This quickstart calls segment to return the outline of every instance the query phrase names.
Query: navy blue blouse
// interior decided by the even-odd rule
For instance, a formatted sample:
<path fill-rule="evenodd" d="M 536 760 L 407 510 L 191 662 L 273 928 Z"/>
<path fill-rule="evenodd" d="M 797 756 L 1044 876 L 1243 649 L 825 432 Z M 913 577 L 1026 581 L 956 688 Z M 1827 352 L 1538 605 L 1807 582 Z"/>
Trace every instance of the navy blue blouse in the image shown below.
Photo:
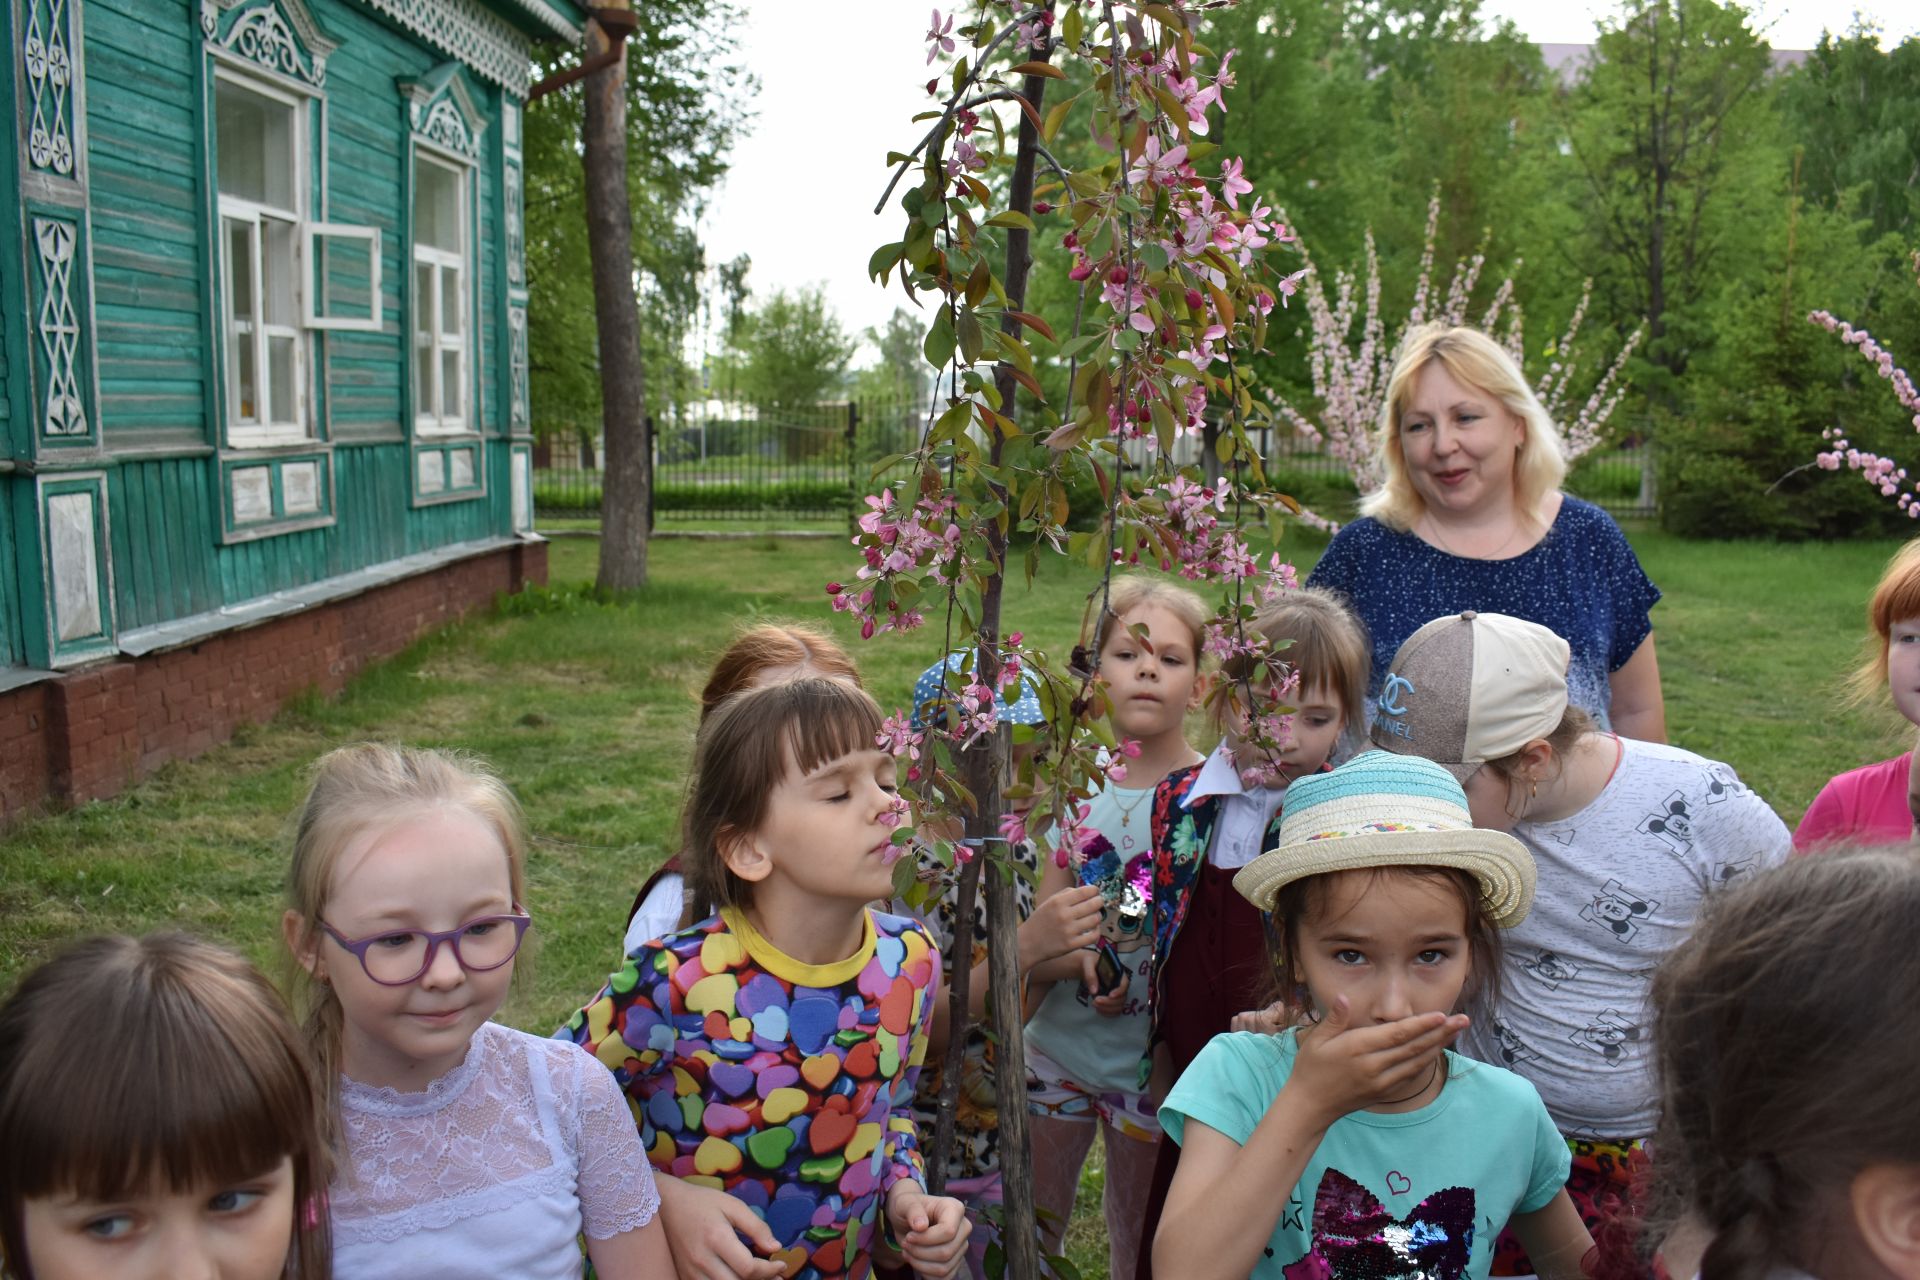
<path fill-rule="evenodd" d="M 1443 552 L 1410 533 L 1398 533 L 1373 518 L 1362 518 L 1341 528 L 1310 575 L 1308 584 L 1332 588 L 1347 597 L 1367 629 L 1374 649 L 1367 713 L 1399 646 L 1420 626 L 1436 617 L 1468 610 L 1508 614 L 1545 625 L 1570 643 L 1570 701 L 1588 711 L 1604 727 L 1609 726 L 1610 674 L 1625 664 L 1652 631 L 1649 610 L 1661 597 L 1614 520 L 1597 506 L 1566 495 L 1547 536 L 1523 554 L 1504 560 L 1473 560 Z"/>

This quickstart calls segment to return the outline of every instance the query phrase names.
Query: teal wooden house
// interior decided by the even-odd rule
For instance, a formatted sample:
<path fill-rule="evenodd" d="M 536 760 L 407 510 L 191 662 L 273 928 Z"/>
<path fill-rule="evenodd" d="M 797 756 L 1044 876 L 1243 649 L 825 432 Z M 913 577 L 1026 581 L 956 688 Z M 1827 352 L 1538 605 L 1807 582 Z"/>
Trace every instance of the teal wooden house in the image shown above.
<path fill-rule="evenodd" d="M 104 663 L 131 664 L 126 702 L 141 703 L 144 662 L 230 634 L 492 556 L 509 565 L 507 586 L 545 565 L 532 537 L 521 132 L 534 41 L 580 42 L 584 11 L 566 0 L 0 0 L 11 63 L 12 146 L 0 148 L 0 182 L 16 192 L 0 228 L 0 739 L 15 712 L 75 738 L 87 693 L 59 694 L 65 674 Z M 97 794 L 84 775 L 71 744 L 48 748 L 43 792 Z M 129 777 L 158 763 L 139 705 L 113 749 Z M 0 758 L 0 801 L 19 802 L 32 769 Z M 40 713 L 14 697 L 42 684 Z"/>

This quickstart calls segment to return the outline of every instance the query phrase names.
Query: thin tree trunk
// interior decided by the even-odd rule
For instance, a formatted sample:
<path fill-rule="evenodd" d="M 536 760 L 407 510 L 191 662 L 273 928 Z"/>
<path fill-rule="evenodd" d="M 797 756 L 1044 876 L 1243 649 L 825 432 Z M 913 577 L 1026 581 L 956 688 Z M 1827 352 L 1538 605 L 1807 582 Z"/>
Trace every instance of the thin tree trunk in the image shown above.
<path fill-rule="evenodd" d="M 983 875 L 988 919 L 991 1008 L 996 1045 L 996 1094 L 1005 1232 L 1006 1275 L 1013 1280 L 1037 1280 L 1041 1276 L 1024 1070 L 1023 1014 L 1016 934 L 1020 923 L 1011 867 L 991 868 Z M 997 687 L 999 664 L 997 650 L 1006 559 L 1006 536 L 998 522 L 988 524 L 987 535 L 995 571 L 982 594 L 980 643 L 975 669 L 991 687 Z M 1000 775 L 1008 734 L 999 734 L 990 754 L 980 749 L 968 754 L 968 784 L 980 801 L 969 822 L 969 832 L 987 837 L 995 831 L 1000 810 Z M 1008 208 L 1030 216 L 1038 136 L 1028 115 L 1022 112 Z M 1023 310 L 1030 264 L 1030 234 L 1017 227 L 1007 230 L 1007 259 L 1003 281 L 1010 310 Z M 1001 364 L 995 377 L 1003 410 L 1012 406 L 1017 389 L 1010 366 Z M 1037 114 L 1045 91 L 1046 77 L 1027 75 L 1022 91 Z M 996 431 L 991 446 L 991 466 L 1000 465 L 1003 439 Z M 1003 330 L 1017 335 L 1019 322 L 1005 317 Z M 1004 502 L 1007 494 L 996 484 L 995 497 Z"/>
<path fill-rule="evenodd" d="M 964 1067 L 971 995 L 973 924 L 983 860 L 978 856 L 961 867 L 954 892 L 949 989 L 949 1037 L 942 1057 L 940 1083 L 933 1140 L 927 1163 L 929 1194 L 944 1195 L 954 1138 L 959 1084 Z"/>
<path fill-rule="evenodd" d="M 626 63 L 623 55 L 585 80 L 583 158 L 588 241 L 593 277 L 601 378 L 605 467 L 601 551 L 596 585 L 611 591 L 643 587 L 647 577 L 647 500 L 651 482 L 651 461 L 645 429 L 646 393 L 632 255 L 632 215 L 626 163 Z M 586 56 L 604 53 L 613 44 L 599 20 L 588 21 Z M 601 0 L 605 8 L 629 8 L 631 0 Z"/>

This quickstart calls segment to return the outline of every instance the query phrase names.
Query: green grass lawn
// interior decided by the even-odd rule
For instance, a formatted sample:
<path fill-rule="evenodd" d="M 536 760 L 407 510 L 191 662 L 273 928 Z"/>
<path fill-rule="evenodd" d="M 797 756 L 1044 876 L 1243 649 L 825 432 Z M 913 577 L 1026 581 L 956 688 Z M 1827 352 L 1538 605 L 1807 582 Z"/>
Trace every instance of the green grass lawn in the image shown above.
<path fill-rule="evenodd" d="M 491 759 L 519 792 L 538 838 L 529 876 L 540 951 L 503 1014 L 514 1025 L 546 1031 L 592 994 L 615 959 L 633 890 L 671 847 L 694 718 L 693 695 L 732 626 L 750 618 L 796 618 L 830 626 L 851 646 L 882 704 L 904 705 L 914 676 L 940 652 L 940 618 L 919 633 L 860 644 L 844 616 L 830 614 L 821 585 L 852 571 L 853 551 L 841 541 L 661 541 L 652 548 L 653 585 L 628 602 L 597 602 L 579 590 L 594 577 L 597 542 L 569 537 L 551 544 L 553 588 L 439 633 L 360 677 L 338 701 L 305 700 L 197 761 L 176 764 L 119 798 L 29 822 L 0 840 L 0 991 L 66 939 L 85 932 L 179 926 L 234 944 L 277 973 L 286 818 L 301 794 L 304 766 L 329 746 L 366 737 L 465 747 Z M 1630 536 L 1666 598 L 1655 613 L 1672 740 L 1732 764 L 1792 824 L 1828 775 L 1899 750 L 1895 721 L 1839 708 L 1836 684 L 1859 653 L 1864 600 L 1894 544 L 1691 543 L 1636 530 Z M 1060 653 L 1072 644 L 1094 575 L 1051 556 L 1031 589 L 1015 573 L 1004 621 Z M 1069 1239 L 1088 1276 L 1104 1275 L 1097 1210 Z M 1304 574 L 1320 544 L 1303 540 L 1287 548 Z"/>

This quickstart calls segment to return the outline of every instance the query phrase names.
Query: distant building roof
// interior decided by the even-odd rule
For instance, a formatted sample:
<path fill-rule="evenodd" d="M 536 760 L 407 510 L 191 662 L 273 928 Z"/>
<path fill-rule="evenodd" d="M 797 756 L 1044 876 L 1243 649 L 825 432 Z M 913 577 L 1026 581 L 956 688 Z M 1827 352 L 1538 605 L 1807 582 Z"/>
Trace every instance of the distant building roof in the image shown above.
<path fill-rule="evenodd" d="M 1591 55 L 1592 45 L 1583 43 L 1540 43 L 1536 46 L 1540 51 L 1547 67 L 1563 87 L 1572 85 L 1579 77 Z M 1777 49 L 1769 50 L 1775 72 L 1781 72 L 1805 63 L 1809 50 Z"/>

